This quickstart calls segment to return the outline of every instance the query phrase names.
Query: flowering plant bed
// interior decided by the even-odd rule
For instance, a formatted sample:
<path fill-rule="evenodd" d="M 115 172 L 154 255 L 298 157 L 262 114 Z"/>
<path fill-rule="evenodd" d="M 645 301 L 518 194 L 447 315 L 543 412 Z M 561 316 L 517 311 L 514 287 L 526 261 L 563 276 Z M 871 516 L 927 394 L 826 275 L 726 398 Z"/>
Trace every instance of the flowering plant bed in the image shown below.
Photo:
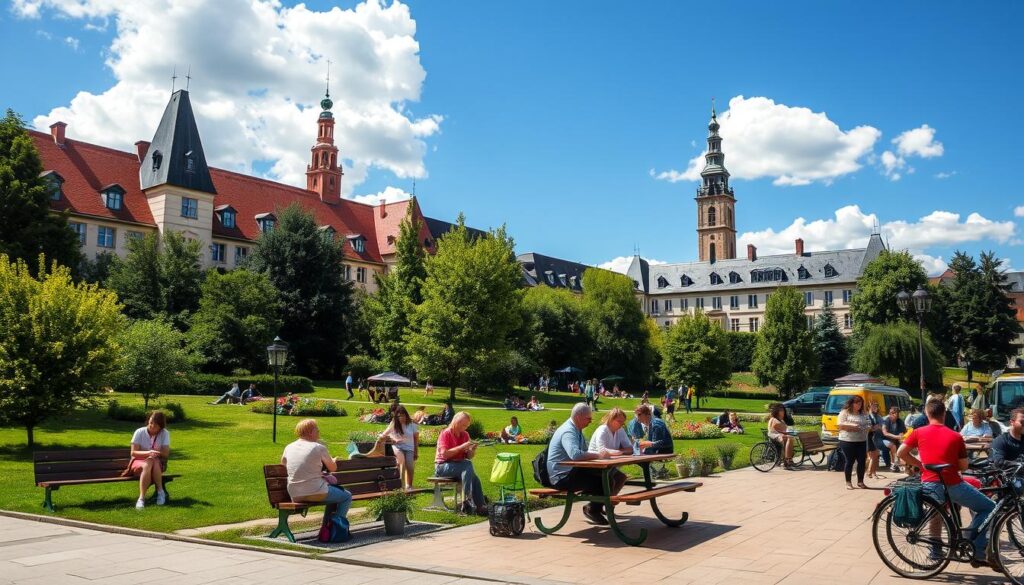
<path fill-rule="evenodd" d="M 293 395 L 278 398 L 276 407 L 278 415 L 307 416 L 317 416 L 326 417 L 347 416 L 347 411 L 334 401 L 309 398 L 303 398 Z M 271 399 L 258 402 L 251 407 L 252 412 L 264 414 L 273 414 L 275 405 Z"/>
<path fill-rule="evenodd" d="M 706 422 L 683 421 L 685 422 L 669 425 L 671 435 L 673 439 L 714 439 L 724 437 L 722 430 L 716 425 Z"/>

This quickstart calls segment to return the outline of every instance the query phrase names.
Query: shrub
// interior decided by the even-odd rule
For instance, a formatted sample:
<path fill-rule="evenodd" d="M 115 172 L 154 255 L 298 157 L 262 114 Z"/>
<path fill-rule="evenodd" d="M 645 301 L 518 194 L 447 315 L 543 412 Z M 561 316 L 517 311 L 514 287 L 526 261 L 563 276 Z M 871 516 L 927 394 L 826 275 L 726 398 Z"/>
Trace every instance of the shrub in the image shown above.
<path fill-rule="evenodd" d="M 141 406 L 135 405 L 122 405 L 116 400 L 110 400 L 107 405 L 107 417 L 111 419 L 145 424 L 149 412 Z M 185 414 L 181 405 L 176 403 L 168 403 L 161 409 L 164 413 L 168 424 L 174 422 L 186 420 Z"/>
<path fill-rule="evenodd" d="M 401 489 L 388 492 L 377 498 L 372 499 L 367 503 L 366 508 L 371 516 L 379 516 L 384 513 L 390 513 L 394 512 L 410 514 L 413 510 L 413 497 Z"/>
<path fill-rule="evenodd" d="M 731 441 L 729 442 L 723 442 L 715 445 L 715 447 L 721 457 L 726 458 L 734 457 L 739 449 L 739 445 L 736 443 Z"/>
<path fill-rule="evenodd" d="M 277 415 L 283 415 L 313 417 L 330 417 L 347 416 L 347 411 L 334 401 L 328 400 L 308 398 L 301 398 L 296 396 L 278 398 Z M 255 403 L 251 408 L 252 412 L 263 414 L 273 414 L 273 400 L 262 400 Z"/>
<path fill-rule="evenodd" d="M 467 432 L 472 439 L 476 440 L 485 438 L 486 435 L 482 421 L 477 420 L 473 420 L 467 428 Z"/>
<path fill-rule="evenodd" d="M 419 446 L 436 446 L 440 431 L 435 428 L 428 428 L 420 427 L 419 434 Z"/>
<path fill-rule="evenodd" d="M 547 444 L 553 436 L 555 430 L 550 427 L 539 429 L 525 433 L 528 442 L 535 444 Z"/>
<path fill-rule="evenodd" d="M 356 379 L 365 378 L 388 369 L 382 360 L 376 359 L 364 354 L 349 356 L 345 369 L 346 372 L 351 371 L 353 375 Z"/>
<path fill-rule="evenodd" d="M 780 396 L 776 393 L 768 392 L 746 392 L 739 390 L 722 389 L 710 392 L 707 396 L 711 396 L 725 398 L 745 398 L 767 400 L 776 401 L 780 400 Z"/>
<path fill-rule="evenodd" d="M 673 439 L 709 439 L 720 438 L 724 436 L 722 430 L 716 425 L 706 422 L 685 421 L 676 425 L 670 425 L 670 433 Z"/>
<path fill-rule="evenodd" d="M 717 450 L 713 449 L 703 449 L 698 452 L 698 457 L 700 461 L 703 474 L 708 476 L 712 473 L 719 462 L 719 456 Z"/>
<path fill-rule="evenodd" d="M 194 395 L 220 395 L 230 389 L 233 383 L 237 382 L 242 389 L 247 389 L 250 383 L 255 383 L 260 394 L 268 397 L 273 395 L 274 379 L 273 374 L 264 374 L 248 376 L 231 376 L 215 374 L 194 373 L 187 378 L 179 392 L 183 394 Z M 310 393 L 314 391 L 313 383 L 311 379 L 301 376 L 281 375 L 278 380 L 279 395 L 284 395 L 288 393 Z"/>

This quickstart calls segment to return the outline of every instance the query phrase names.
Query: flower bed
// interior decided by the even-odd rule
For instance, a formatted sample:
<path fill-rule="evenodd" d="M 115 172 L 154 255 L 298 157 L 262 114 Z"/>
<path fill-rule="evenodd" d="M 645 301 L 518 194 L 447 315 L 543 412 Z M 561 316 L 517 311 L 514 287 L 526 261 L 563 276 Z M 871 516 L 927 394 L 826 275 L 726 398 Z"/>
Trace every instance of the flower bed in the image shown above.
<path fill-rule="evenodd" d="M 335 401 L 309 398 L 301 398 L 294 395 L 279 398 L 276 406 L 278 415 L 307 416 L 317 416 L 326 417 L 347 416 L 347 411 Z M 252 412 L 264 414 L 273 414 L 274 405 L 272 400 L 263 400 L 258 402 L 251 407 Z"/>
<path fill-rule="evenodd" d="M 715 425 L 708 422 L 701 422 L 685 421 L 683 422 L 669 425 L 670 433 L 673 439 L 714 439 L 723 437 L 724 435 L 721 429 Z"/>

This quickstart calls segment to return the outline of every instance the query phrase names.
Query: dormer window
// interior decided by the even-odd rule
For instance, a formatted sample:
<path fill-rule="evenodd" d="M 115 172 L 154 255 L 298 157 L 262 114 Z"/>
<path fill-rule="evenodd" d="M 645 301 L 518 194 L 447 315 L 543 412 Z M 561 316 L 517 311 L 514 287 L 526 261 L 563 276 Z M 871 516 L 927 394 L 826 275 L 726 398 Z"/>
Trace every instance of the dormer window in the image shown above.
<path fill-rule="evenodd" d="M 255 218 L 261 232 L 269 232 L 273 230 L 276 224 L 276 217 L 271 213 L 263 213 L 255 215 Z"/>
<path fill-rule="evenodd" d="M 366 238 L 361 235 L 357 234 L 348 236 L 348 238 L 351 244 L 352 248 L 355 252 L 360 254 L 365 252 L 365 246 Z"/>
<path fill-rule="evenodd" d="M 718 285 L 723 283 L 722 277 L 715 272 L 712 272 L 710 276 L 710 281 L 712 285 Z"/>
<path fill-rule="evenodd" d="M 433 241 L 429 238 L 425 238 L 423 243 L 424 247 L 430 249 L 433 245 Z"/>
<path fill-rule="evenodd" d="M 570 284 L 571 288 L 578 288 L 578 280 L 577 276 L 572 276 L 569 278 Z"/>
<path fill-rule="evenodd" d="M 116 184 L 107 186 L 103 189 L 102 194 L 105 206 L 109 209 L 114 210 L 120 210 L 123 206 L 123 197 L 125 192 L 123 188 Z"/>
<path fill-rule="evenodd" d="M 667 279 L 663 276 L 659 276 L 657 280 L 658 289 L 659 288 L 665 288 L 669 286 L 669 283 Z"/>
<path fill-rule="evenodd" d="M 161 167 L 163 155 L 159 150 L 153 151 L 152 160 L 152 171 L 155 172 Z"/>
<path fill-rule="evenodd" d="M 689 276 L 685 274 L 681 276 L 680 282 L 682 287 L 686 287 L 691 286 L 694 284 L 693 280 Z"/>
<path fill-rule="evenodd" d="M 47 184 L 51 200 L 58 201 L 63 197 L 62 187 L 64 180 L 59 174 L 54 171 L 46 171 L 40 175 Z"/>
<path fill-rule="evenodd" d="M 193 157 L 194 151 L 191 150 L 185 153 L 185 171 L 190 173 L 195 172 L 195 161 Z"/>
<path fill-rule="evenodd" d="M 547 281 L 549 285 L 554 286 L 555 282 L 555 276 L 553 272 L 554 271 L 547 270 L 549 271 L 545 271 L 546 282 Z"/>
<path fill-rule="evenodd" d="M 729 280 L 731 284 L 737 284 L 742 282 L 742 279 L 738 273 L 732 270 L 729 274 Z"/>
<path fill-rule="evenodd" d="M 560 284 L 563 286 L 568 286 L 567 281 L 567 275 L 565 274 L 559 274 L 558 276 Z"/>
<path fill-rule="evenodd" d="M 825 278 L 831 278 L 835 277 L 839 274 L 830 263 L 825 265 L 824 272 Z"/>
<path fill-rule="evenodd" d="M 220 218 L 222 226 L 227 229 L 232 229 L 236 228 L 236 210 L 229 205 L 222 205 L 216 207 L 214 211 L 217 213 Z"/>
<path fill-rule="evenodd" d="M 798 269 L 798 279 L 803 280 L 811 278 L 810 272 L 802 265 Z"/>

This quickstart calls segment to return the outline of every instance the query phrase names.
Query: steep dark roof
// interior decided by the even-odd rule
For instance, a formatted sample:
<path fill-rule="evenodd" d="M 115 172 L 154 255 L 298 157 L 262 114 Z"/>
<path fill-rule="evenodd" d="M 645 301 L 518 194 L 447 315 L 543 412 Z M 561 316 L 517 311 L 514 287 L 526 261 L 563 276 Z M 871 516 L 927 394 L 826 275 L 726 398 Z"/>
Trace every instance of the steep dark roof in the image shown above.
<path fill-rule="evenodd" d="M 604 270 L 580 263 L 533 253 L 524 253 L 517 256 L 523 272 L 525 286 L 534 286 L 541 284 L 556 288 L 565 288 L 575 291 L 581 291 L 583 273 L 588 269 Z"/>
<path fill-rule="evenodd" d="M 166 107 L 158 127 L 140 168 L 140 182 L 142 190 L 161 185 L 167 184 L 212 194 L 216 193 L 204 153 L 199 134 L 187 91 L 178 89 L 172 96 Z"/>
<path fill-rule="evenodd" d="M 432 237 L 435 241 L 444 234 L 454 229 L 457 224 L 429 217 L 424 217 L 425 224 Z M 474 239 L 485 236 L 488 232 L 467 226 L 466 227 L 467 231 L 472 239 Z"/>

